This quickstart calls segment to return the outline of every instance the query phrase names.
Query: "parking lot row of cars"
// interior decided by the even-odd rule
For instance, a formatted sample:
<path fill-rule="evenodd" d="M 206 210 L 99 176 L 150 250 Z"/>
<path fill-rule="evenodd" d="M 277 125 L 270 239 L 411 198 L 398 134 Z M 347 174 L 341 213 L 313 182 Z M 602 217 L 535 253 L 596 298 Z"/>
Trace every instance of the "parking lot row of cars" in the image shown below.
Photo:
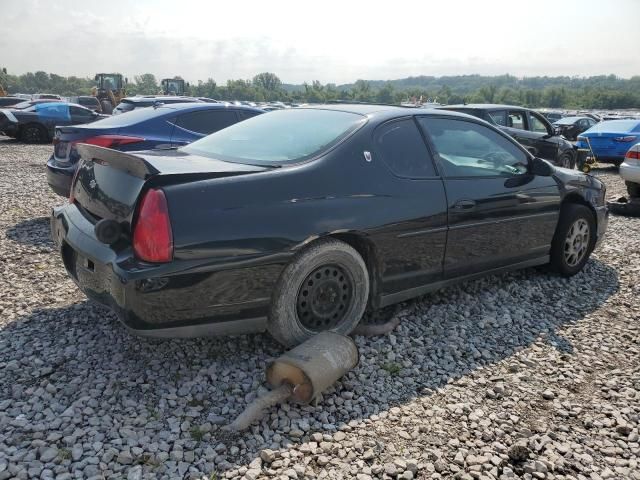
<path fill-rule="evenodd" d="M 123 150 L 154 148 L 177 148 L 205 135 L 210 134 L 245 118 L 251 109 L 260 112 L 297 107 L 279 102 L 259 105 L 248 101 L 219 102 L 213 99 L 173 96 L 137 96 L 124 98 L 113 111 L 115 117 L 127 112 L 126 120 L 107 120 L 105 116 L 80 105 L 47 97 L 54 96 L 41 94 L 39 98 L 21 102 L 9 108 L 0 109 L 0 132 L 27 142 L 53 141 L 60 153 L 67 143 L 73 145 L 88 141 Z M 621 164 L 630 148 L 640 139 L 639 120 L 599 120 L 597 115 L 564 117 L 551 124 L 544 114 L 530 109 L 514 106 L 486 104 L 466 104 L 462 105 L 442 105 L 435 108 L 469 114 L 487 121 L 514 138 L 534 155 L 566 168 L 584 168 L 585 161 L 589 158 L 606 163 Z M 64 177 L 57 176 L 50 182 L 56 191 L 68 192 L 68 183 L 73 172 L 76 159 L 71 146 L 67 157 L 54 154 L 50 162 L 50 171 L 55 170 Z M 130 114 L 144 108 L 144 113 L 132 117 Z M 126 139 L 118 138 L 128 133 L 133 133 Z M 108 142 L 103 135 L 112 135 Z"/>

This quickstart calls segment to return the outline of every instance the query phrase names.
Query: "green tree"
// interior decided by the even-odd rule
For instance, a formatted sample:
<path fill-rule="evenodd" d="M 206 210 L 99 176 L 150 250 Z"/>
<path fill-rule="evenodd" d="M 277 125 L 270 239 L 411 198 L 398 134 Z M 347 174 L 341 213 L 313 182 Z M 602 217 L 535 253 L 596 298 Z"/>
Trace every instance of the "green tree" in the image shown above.
<path fill-rule="evenodd" d="M 157 94 L 160 90 L 158 83 L 155 76 L 150 73 L 146 73 L 139 76 L 135 76 L 135 84 L 127 86 L 130 93 L 145 95 L 153 95 Z"/>
<path fill-rule="evenodd" d="M 253 77 L 253 85 L 258 88 L 273 92 L 277 91 L 281 89 L 282 83 L 280 79 L 274 74 L 269 72 L 263 72 Z"/>

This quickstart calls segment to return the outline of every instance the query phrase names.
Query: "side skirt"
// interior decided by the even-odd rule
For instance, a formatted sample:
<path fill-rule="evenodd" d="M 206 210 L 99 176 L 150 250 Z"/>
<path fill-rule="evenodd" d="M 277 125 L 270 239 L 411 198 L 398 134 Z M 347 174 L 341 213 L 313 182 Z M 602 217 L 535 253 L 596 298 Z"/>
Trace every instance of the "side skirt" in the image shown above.
<path fill-rule="evenodd" d="M 153 329 L 133 329 L 127 326 L 128 331 L 137 336 L 145 337 L 170 339 L 171 338 L 192 338 L 214 336 L 237 335 L 242 334 L 262 332 L 266 330 L 267 321 L 266 317 L 235 320 L 216 323 L 212 323 L 165 328 Z"/>
<path fill-rule="evenodd" d="M 490 275 L 506 273 L 507 272 L 550 263 L 550 255 L 545 256 L 481 272 L 473 274 L 440 281 L 402 291 L 387 295 L 382 296 L 380 302 L 380 307 L 384 307 L 426 294 L 454 284 L 479 278 Z"/>

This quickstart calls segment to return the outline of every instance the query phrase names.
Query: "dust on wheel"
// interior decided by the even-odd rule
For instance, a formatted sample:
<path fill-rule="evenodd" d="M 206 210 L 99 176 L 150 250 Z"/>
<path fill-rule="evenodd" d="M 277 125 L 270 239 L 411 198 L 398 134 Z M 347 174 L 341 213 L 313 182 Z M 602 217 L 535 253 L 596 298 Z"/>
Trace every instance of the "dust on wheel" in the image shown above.
<path fill-rule="evenodd" d="M 369 274 L 365 263 L 361 255 L 347 243 L 334 239 L 323 239 L 312 244 L 296 255 L 283 271 L 274 291 L 268 321 L 268 330 L 275 339 L 287 346 L 293 346 L 303 342 L 319 332 L 328 330 L 346 335 L 352 331 L 359 322 L 367 306 L 369 294 Z"/>
<path fill-rule="evenodd" d="M 305 279 L 298 293 L 297 308 L 298 317 L 302 325 L 312 331 L 319 331 L 333 328 L 342 322 L 346 313 L 353 301 L 353 281 L 349 273 L 338 265 L 327 265 L 318 268 Z"/>

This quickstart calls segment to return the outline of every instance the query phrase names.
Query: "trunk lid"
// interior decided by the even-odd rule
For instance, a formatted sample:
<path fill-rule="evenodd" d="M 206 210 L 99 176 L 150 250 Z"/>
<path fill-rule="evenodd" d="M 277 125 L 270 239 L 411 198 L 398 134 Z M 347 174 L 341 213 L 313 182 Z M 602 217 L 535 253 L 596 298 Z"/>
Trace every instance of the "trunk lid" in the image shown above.
<path fill-rule="evenodd" d="M 80 143 L 77 147 L 82 160 L 79 166 L 76 177 L 71 187 L 72 197 L 79 208 L 89 219 L 96 222 L 104 218 L 130 224 L 141 192 L 147 187 L 187 181 L 240 175 L 265 171 L 269 167 L 264 167 L 232 163 L 188 154 L 175 150 L 135 152 L 135 154 Z"/>

